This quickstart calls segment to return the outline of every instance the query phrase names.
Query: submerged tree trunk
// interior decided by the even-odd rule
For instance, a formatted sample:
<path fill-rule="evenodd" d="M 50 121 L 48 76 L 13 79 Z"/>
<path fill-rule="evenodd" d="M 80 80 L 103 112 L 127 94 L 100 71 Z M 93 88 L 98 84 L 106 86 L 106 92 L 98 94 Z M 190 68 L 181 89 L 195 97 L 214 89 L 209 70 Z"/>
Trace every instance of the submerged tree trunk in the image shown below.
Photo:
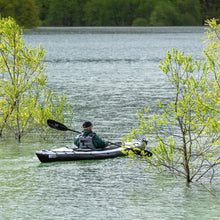
<path fill-rule="evenodd" d="M 183 149 L 184 155 L 184 166 L 186 174 L 186 182 L 189 183 L 191 182 L 190 174 L 189 163 L 188 157 L 187 148 L 186 144 L 184 143 Z"/>

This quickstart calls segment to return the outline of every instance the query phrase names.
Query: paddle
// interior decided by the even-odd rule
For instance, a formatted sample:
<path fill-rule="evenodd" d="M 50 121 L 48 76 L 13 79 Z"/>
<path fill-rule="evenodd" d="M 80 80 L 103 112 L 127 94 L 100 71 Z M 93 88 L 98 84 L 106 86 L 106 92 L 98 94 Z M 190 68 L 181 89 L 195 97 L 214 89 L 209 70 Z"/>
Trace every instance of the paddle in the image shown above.
<path fill-rule="evenodd" d="M 56 121 L 51 119 L 48 119 L 47 122 L 48 126 L 54 129 L 64 131 L 70 131 L 80 134 L 82 133 L 78 131 L 76 131 L 67 127 L 59 122 Z M 150 151 L 146 150 L 144 150 L 144 152 L 147 156 L 151 157 L 152 155 L 152 153 Z M 139 150 L 134 150 L 135 153 L 139 155 L 141 155 L 141 151 Z M 120 147 L 122 146 L 116 143 L 109 142 L 110 144 L 115 145 L 119 147 Z"/>
<path fill-rule="evenodd" d="M 47 121 L 48 127 L 49 125 L 52 129 L 53 128 L 57 130 L 66 131 L 71 131 L 76 133 L 81 134 L 81 132 L 73 130 L 58 122 L 51 119 L 48 119 Z"/>

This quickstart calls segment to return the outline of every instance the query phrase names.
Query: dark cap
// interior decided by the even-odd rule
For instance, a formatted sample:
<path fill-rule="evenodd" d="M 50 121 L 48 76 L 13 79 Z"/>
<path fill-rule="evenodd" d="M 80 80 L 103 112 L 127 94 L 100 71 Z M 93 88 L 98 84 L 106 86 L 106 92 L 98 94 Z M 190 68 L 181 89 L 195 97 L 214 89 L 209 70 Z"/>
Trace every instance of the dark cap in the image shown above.
<path fill-rule="evenodd" d="M 87 128 L 93 125 L 92 124 L 90 121 L 85 121 L 82 126 L 84 127 L 82 128 Z"/>

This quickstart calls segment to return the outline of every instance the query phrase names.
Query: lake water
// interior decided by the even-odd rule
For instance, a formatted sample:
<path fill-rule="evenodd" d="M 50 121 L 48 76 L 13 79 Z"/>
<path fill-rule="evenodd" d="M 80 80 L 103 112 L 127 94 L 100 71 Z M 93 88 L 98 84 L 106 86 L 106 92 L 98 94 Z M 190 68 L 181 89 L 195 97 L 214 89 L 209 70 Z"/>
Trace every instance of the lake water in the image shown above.
<path fill-rule="evenodd" d="M 23 220 L 34 219 L 63 219 L 67 220 L 78 219 L 123 219 L 127 220 L 142 219 L 220 219 L 219 178 L 215 185 L 215 196 L 213 196 L 199 184 L 186 185 L 184 180 L 165 175 L 159 175 L 142 170 L 143 163 L 130 167 L 130 158 L 120 158 L 105 160 L 61 163 L 41 164 L 35 155 L 35 151 L 44 148 L 60 147 L 64 144 L 55 139 L 54 143 L 26 141 L 20 144 L 15 143 L 14 140 L 0 140 L 0 219 L 19 219 Z M 201 58 L 203 45 L 201 39 L 204 31 L 202 27 L 168 27 L 154 28 L 38 28 L 25 34 L 24 38 L 26 43 L 36 47 L 41 43 L 47 51 L 46 67 L 49 78 L 48 86 L 53 90 L 66 93 L 75 109 L 74 126 L 76 130 L 80 130 L 83 120 L 91 120 L 94 124 L 94 130 L 103 138 L 107 138 L 113 141 L 117 141 L 137 125 L 137 110 L 144 107 L 151 106 L 153 111 L 158 111 L 156 104 L 158 99 L 168 101 L 173 92 L 166 81 L 158 66 L 165 56 L 167 51 L 174 47 L 193 55 L 195 59 Z M 66 133 L 65 145 L 72 146 L 74 135 L 70 133 Z"/>

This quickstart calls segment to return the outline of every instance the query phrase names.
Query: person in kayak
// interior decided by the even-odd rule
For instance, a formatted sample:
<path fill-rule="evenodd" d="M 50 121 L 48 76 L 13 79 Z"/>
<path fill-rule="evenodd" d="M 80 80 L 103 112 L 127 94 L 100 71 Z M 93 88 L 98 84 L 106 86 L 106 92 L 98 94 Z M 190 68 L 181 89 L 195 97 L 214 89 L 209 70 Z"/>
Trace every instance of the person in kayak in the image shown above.
<path fill-rule="evenodd" d="M 92 130 L 93 126 L 91 122 L 89 121 L 85 121 L 82 126 L 83 128 L 83 133 L 77 136 L 74 140 L 74 144 L 80 148 L 83 149 L 89 149 L 104 148 L 108 146 L 109 144 L 109 142 L 107 141 L 105 141 L 98 137 Z"/>

